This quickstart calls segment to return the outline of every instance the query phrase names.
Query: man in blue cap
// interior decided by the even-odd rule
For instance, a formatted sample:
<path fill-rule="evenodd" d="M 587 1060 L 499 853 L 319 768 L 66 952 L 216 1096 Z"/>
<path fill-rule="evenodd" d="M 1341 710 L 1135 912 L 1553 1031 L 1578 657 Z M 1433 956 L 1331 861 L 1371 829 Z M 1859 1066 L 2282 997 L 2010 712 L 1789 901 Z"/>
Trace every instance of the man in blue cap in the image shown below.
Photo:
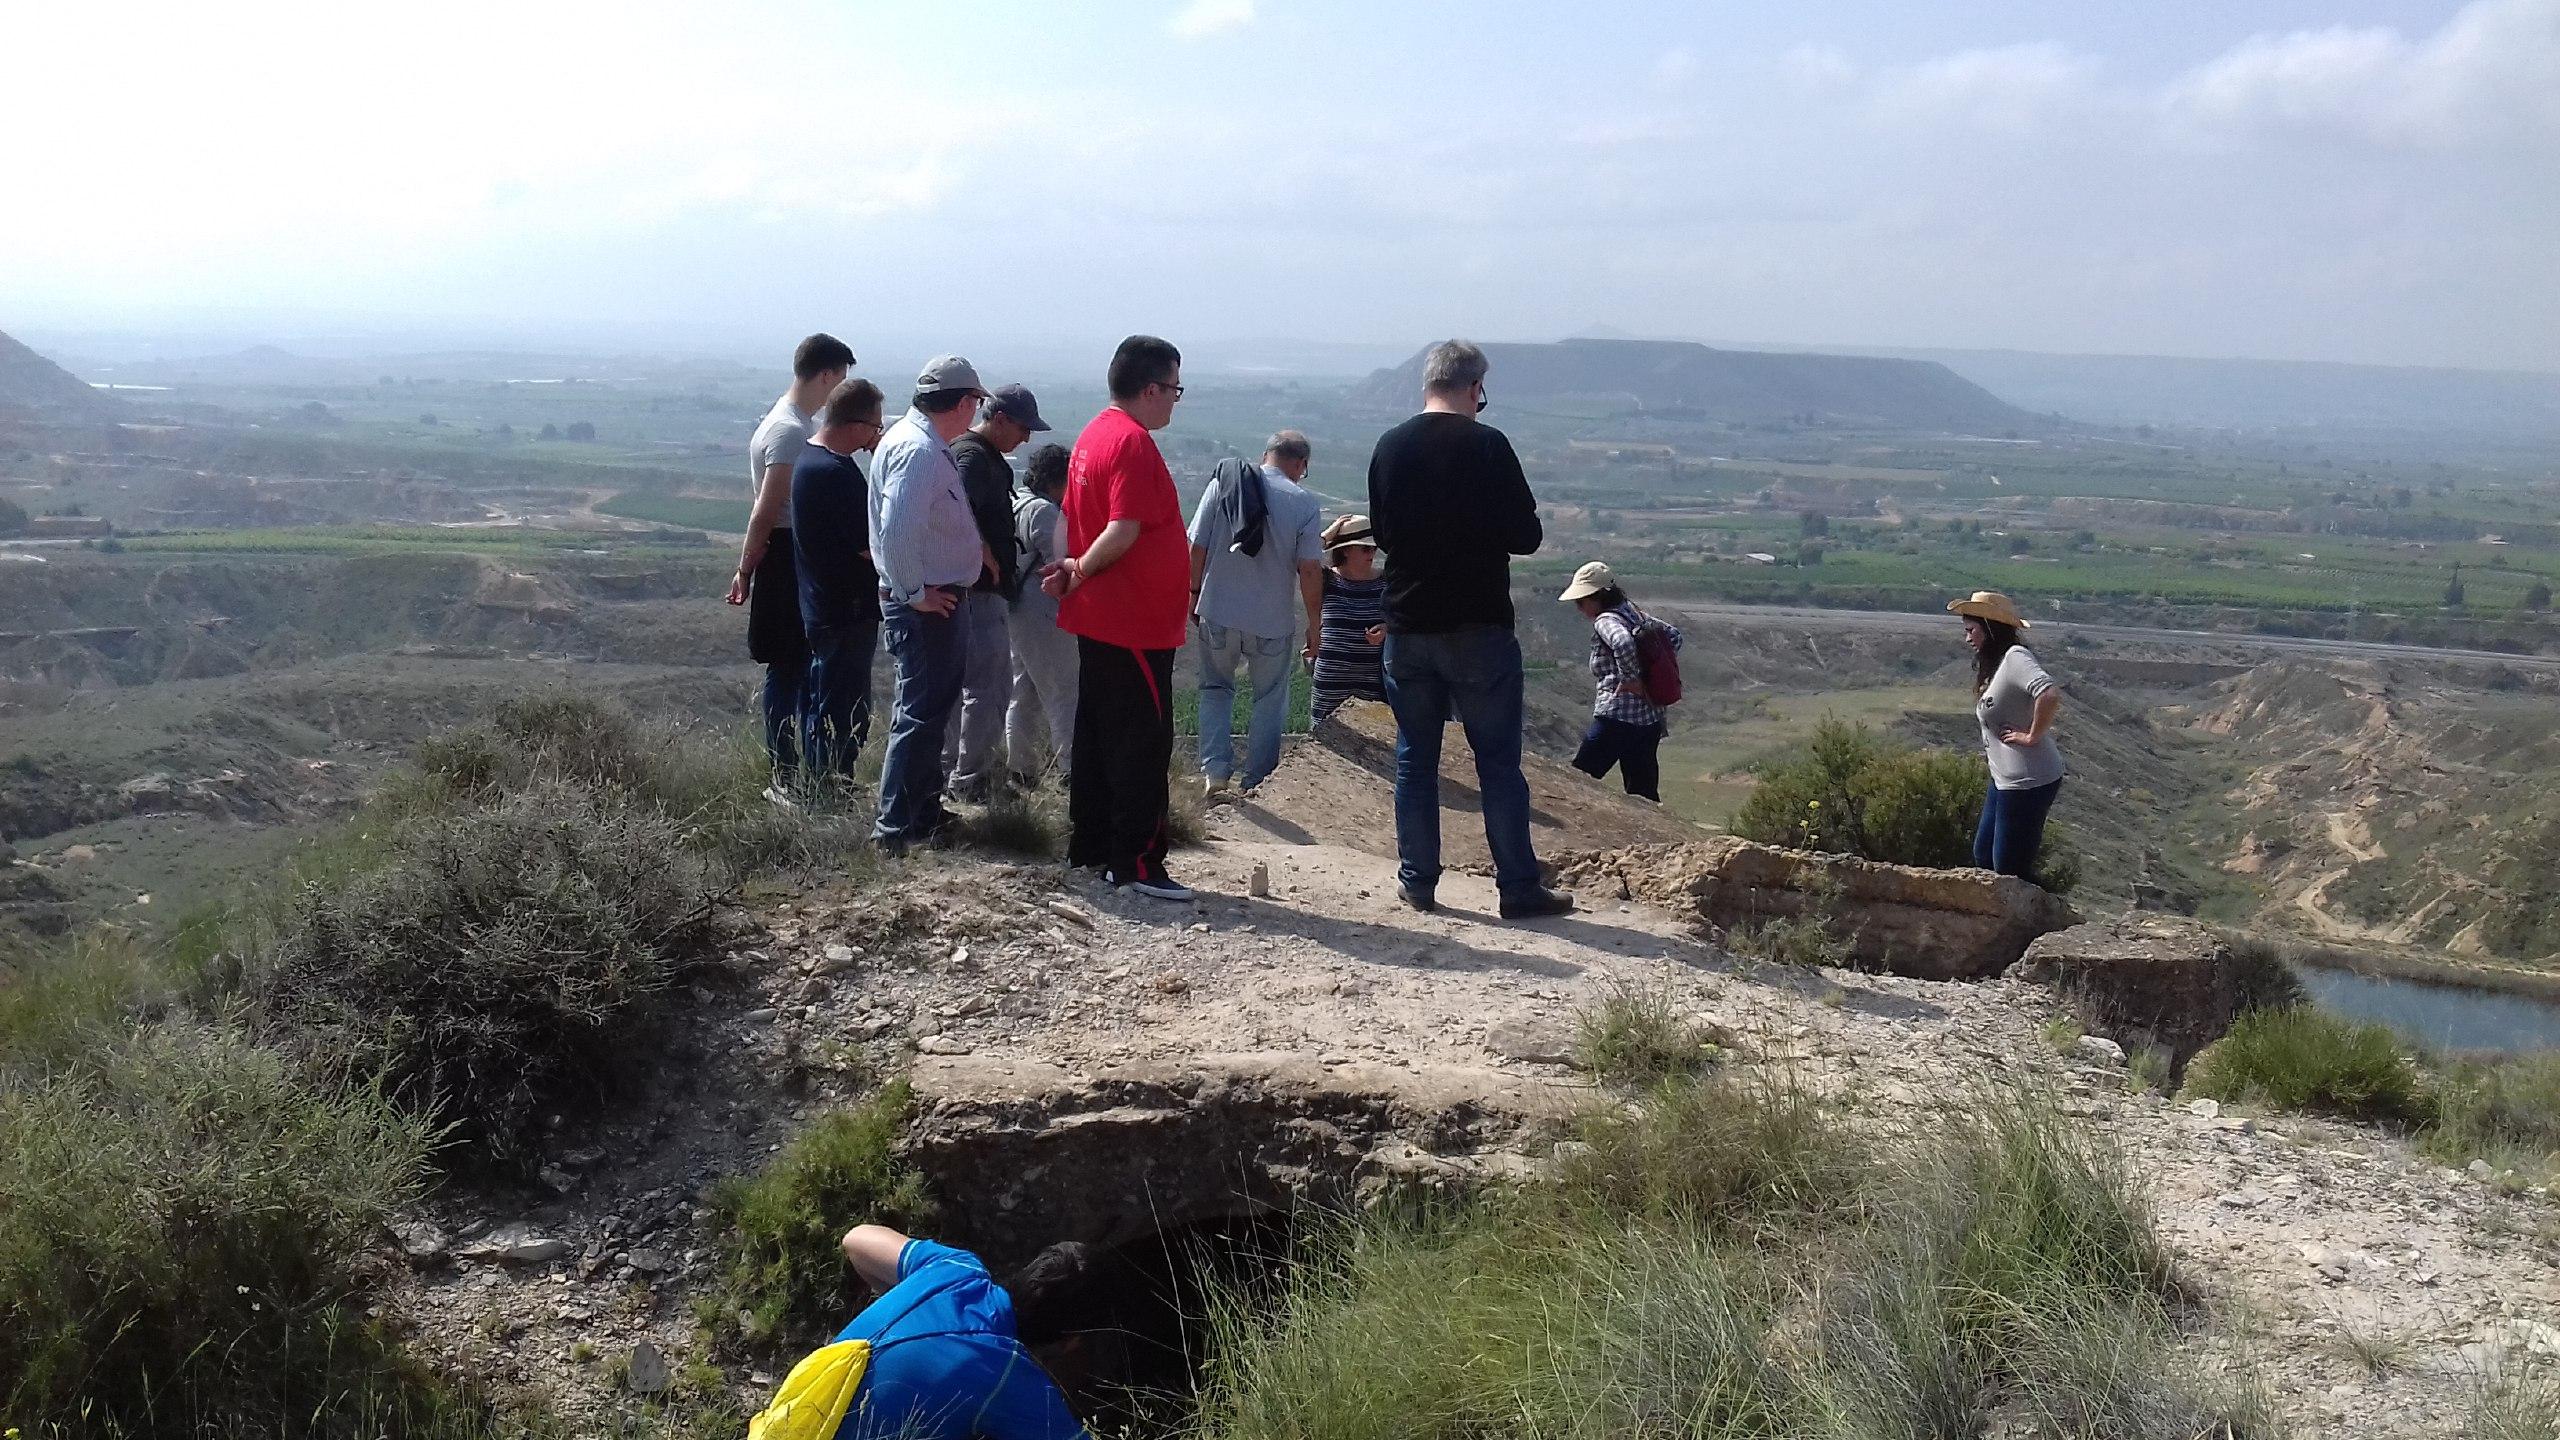
<path fill-rule="evenodd" d="M 944 749 L 951 796 L 968 802 L 988 799 L 1003 763 L 998 756 L 1013 682 L 1007 615 L 1024 582 L 1013 512 L 1015 475 L 1007 458 L 1034 434 L 1048 430 L 1032 393 L 1020 384 L 998 386 L 982 406 L 975 425 L 951 444 L 976 527 L 989 555 L 989 564 L 962 599 L 959 614 L 966 654 L 960 703 Z"/>

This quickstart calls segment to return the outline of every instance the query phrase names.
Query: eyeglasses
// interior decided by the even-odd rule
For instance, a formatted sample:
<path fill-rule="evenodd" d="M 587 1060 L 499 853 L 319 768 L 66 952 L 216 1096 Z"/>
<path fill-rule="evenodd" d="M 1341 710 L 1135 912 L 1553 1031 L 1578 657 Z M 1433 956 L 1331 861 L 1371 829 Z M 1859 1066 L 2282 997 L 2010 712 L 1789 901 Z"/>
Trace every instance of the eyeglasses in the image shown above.
<path fill-rule="evenodd" d="M 1155 382 L 1158 387 L 1170 391 L 1177 400 L 1183 397 L 1186 387 L 1178 383 L 1162 382 Z"/>

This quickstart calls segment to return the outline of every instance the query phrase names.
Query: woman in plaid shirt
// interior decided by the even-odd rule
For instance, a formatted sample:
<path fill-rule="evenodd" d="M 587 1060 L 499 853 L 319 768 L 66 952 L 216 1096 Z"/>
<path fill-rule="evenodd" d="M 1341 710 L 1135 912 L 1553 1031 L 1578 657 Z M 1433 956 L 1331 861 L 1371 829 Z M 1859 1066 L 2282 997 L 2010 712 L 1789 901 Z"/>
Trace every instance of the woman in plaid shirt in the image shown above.
<path fill-rule="evenodd" d="M 1658 748 L 1665 732 L 1665 710 L 1649 698 L 1636 639 L 1648 627 L 1663 632 L 1675 654 L 1683 642 L 1680 630 L 1635 608 L 1604 561 L 1581 565 L 1559 599 L 1573 603 L 1593 624 L 1592 670 L 1595 684 L 1594 718 L 1572 763 L 1593 777 L 1604 777 L 1613 766 L 1619 769 L 1626 794 L 1660 803 Z"/>

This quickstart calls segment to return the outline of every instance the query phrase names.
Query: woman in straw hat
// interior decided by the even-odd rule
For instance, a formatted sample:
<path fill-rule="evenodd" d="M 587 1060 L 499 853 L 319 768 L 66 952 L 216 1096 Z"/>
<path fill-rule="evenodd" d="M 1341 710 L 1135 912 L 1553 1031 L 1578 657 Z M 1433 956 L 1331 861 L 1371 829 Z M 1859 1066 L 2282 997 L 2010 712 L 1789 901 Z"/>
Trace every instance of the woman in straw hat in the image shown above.
<path fill-rule="evenodd" d="M 2063 699 L 2059 687 L 2023 642 L 2019 633 L 2031 627 L 2005 594 L 1979 590 L 1967 598 L 1948 603 L 1950 611 L 1963 617 L 1967 642 L 1975 656 L 1976 712 L 1990 773 L 1990 786 L 1974 843 L 1975 865 L 2020 878 L 2033 878 L 2047 818 L 2066 769 L 2051 733 Z"/>
<path fill-rule="evenodd" d="M 1385 633 L 1385 579 L 1377 571 L 1377 545 L 1367 516 L 1354 514 L 1337 517 L 1320 536 L 1327 557 L 1318 631 L 1307 638 L 1306 658 L 1313 668 L 1312 719 L 1323 720 L 1348 699 L 1384 701 L 1382 646 Z"/>

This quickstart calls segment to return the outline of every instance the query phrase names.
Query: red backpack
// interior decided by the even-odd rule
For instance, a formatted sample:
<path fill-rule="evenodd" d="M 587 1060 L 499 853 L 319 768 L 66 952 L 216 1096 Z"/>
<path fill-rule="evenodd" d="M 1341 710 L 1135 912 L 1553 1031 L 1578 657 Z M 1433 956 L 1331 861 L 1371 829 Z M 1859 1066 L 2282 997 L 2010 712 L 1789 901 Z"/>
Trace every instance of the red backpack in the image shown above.
<path fill-rule="evenodd" d="M 1634 638 L 1643 689 L 1647 700 L 1656 707 L 1668 707 L 1682 700 L 1683 688 L 1676 650 L 1670 629 L 1651 616 L 1638 612 L 1640 619 Z"/>

